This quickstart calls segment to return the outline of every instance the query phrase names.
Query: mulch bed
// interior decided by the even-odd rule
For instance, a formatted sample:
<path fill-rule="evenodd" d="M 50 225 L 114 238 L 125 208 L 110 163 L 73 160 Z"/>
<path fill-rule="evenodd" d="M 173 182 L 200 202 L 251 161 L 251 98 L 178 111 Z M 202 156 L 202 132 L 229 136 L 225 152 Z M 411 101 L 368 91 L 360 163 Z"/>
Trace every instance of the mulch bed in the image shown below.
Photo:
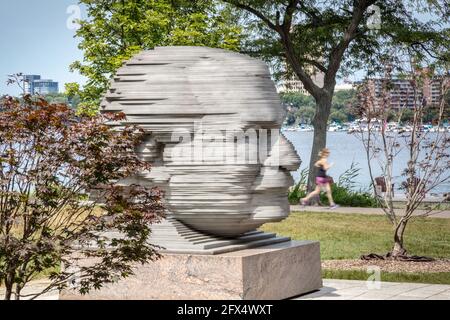
<path fill-rule="evenodd" d="M 424 262 L 410 261 L 386 260 L 328 260 L 322 261 L 322 269 L 349 270 L 367 270 L 367 267 L 372 266 L 378 266 L 383 272 L 407 272 L 411 273 L 430 272 L 450 272 L 450 259 L 436 259 L 438 260 Z"/>

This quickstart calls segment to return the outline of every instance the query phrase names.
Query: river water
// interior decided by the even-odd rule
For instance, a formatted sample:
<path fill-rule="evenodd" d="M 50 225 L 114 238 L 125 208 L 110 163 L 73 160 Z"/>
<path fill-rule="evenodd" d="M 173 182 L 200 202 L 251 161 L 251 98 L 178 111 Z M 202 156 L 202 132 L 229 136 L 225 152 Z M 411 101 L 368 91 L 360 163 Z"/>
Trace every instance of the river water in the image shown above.
<path fill-rule="evenodd" d="M 357 167 L 361 168 L 360 175 L 355 179 L 356 189 L 367 189 L 370 185 L 370 179 L 365 150 L 361 141 L 357 136 L 343 132 L 327 132 L 327 146 L 330 150 L 331 154 L 328 160 L 329 163 L 334 162 L 333 167 L 329 169 L 328 174 L 333 177 L 336 182 L 339 176 L 346 170 L 350 168 L 352 162 L 356 163 Z M 297 172 L 293 172 L 294 179 L 298 181 L 300 171 L 309 166 L 310 156 L 313 138 L 313 132 L 305 132 L 287 131 L 283 133 L 287 139 L 292 142 L 302 161 L 301 167 Z M 401 173 L 406 166 L 408 156 L 406 148 L 395 157 L 393 169 L 394 173 L 395 189 L 398 189 L 400 183 L 406 179 L 401 177 Z M 440 194 L 450 192 L 450 181 L 435 188 L 430 194 Z M 372 160 L 372 166 L 375 176 L 381 175 L 381 170 L 380 166 L 376 160 Z"/>

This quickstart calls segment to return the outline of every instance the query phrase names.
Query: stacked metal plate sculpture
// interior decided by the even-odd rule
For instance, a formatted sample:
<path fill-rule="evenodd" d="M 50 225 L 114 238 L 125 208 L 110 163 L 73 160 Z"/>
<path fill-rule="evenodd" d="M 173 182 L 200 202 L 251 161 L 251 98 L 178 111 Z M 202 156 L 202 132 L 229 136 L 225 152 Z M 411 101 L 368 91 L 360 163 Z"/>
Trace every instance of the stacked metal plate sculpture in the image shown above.
<path fill-rule="evenodd" d="M 279 131 L 285 115 L 266 63 L 248 56 L 226 50 L 203 47 L 160 47 L 139 53 L 124 64 L 115 75 L 110 87 L 101 104 L 102 112 L 125 112 L 127 120 L 110 124 L 119 128 L 126 124 L 137 124 L 146 131 L 145 142 L 138 151 L 142 158 L 152 163 L 152 170 L 123 182 L 160 186 L 165 192 L 169 219 L 152 227 L 153 233 L 150 241 L 163 247 L 169 252 L 220 253 L 290 240 L 255 230 L 264 223 L 280 221 L 289 215 L 287 192 L 293 182 L 290 172 L 298 169 L 301 162 L 292 145 Z"/>

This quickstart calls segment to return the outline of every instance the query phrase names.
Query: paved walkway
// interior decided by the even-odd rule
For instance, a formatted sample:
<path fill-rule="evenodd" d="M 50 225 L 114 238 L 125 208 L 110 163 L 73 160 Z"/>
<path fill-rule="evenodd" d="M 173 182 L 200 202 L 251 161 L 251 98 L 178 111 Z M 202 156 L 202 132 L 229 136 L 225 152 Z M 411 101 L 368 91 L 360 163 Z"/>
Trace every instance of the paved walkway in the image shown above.
<path fill-rule="evenodd" d="M 373 287 L 369 289 L 367 281 L 349 280 L 345 280 L 323 279 L 323 288 L 319 291 L 296 298 L 294 300 L 450 300 L 450 285 L 429 284 L 407 283 L 383 282 L 379 282 L 379 287 L 377 288 L 374 283 L 370 283 Z"/>
<path fill-rule="evenodd" d="M 43 279 L 45 280 L 39 280 L 33 281 L 26 285 L 22 291 L 22 295 L 26 295 L 39 293 L 40 292 L 46 288 L 49 282 L 48 281 L 48 280 Z M 59 300 L 59 293 L 57 290 L 53 290 L 37 298 L 36 300 Z M 0 287 L 0 301 L 4 299 L 4 287 Z M 26 300 L 30 299 L 29 297 L 25 297 L 21 300 Z M 14 295 L 13 298 L 14 300 Z"/>
<path fill-rule="evenodd" d="M 373 288 L 369 288 L 366 281 L 323 279 L 323 289 L 294 299 L 295 300 L 450 300 L 450 285 L 426 284 L 407 283 L 379 282 L 379 289 L 372 282 Z M 45 280 L 34 282 L 24 289 L 25 293 L 33 293 L 37 292 L 45 287 Z M 58 292 L 52 291 L 36 300 L 59 300 Z M 3 300 L 3 295 L 2 288 L 0 288 L 0 300 Z"/>
<path fill-rule="evenodd" d="M 308 206 L 292 205 L 291 208 L 291 212 L 297 211 L 298 212 L 308 211 L 309 212 L 329 212 L 347 214 L 362 214 L 381 215 L 385 214 L 381 208 L 373 208 L 351 207 L 341 207 L 331 210 L 327 207 L 323 206 Z M 444 210 L 442 211 L 437 211 L 433 213 L 430 217 L 446 218 L 450 218 L 450 210 Z M 416 210 L 414 215 L 423 215 L 427 211 L 423 210 Z M 404 211 L 401 209 L 395 209 L 395 211 L 398 215 L 402 215 Z"/>

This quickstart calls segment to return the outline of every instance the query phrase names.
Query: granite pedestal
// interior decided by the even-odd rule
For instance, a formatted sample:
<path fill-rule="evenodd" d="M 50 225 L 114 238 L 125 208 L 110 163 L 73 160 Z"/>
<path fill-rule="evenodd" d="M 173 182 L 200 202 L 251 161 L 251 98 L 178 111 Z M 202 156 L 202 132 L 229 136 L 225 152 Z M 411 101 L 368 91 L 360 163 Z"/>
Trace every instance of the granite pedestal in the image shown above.
<path fill-rule="evenodd" d="M 82 296 L 69 289 L 61 292 L 60 298 L 65 300 L 74 299 L 181 299 L 242 299 L 246 300 L 255 299 L 286 299 L 316 290 L 322 287 L 320 254 L 319 242 L 311 241 L 287 241 L 266 246 L 214 255 L 167 253 L 157 262 L 137 266 L 134 275 L 116 283 L 104 286 L 101 290 L 96 290 L 86 295 Z"/>

